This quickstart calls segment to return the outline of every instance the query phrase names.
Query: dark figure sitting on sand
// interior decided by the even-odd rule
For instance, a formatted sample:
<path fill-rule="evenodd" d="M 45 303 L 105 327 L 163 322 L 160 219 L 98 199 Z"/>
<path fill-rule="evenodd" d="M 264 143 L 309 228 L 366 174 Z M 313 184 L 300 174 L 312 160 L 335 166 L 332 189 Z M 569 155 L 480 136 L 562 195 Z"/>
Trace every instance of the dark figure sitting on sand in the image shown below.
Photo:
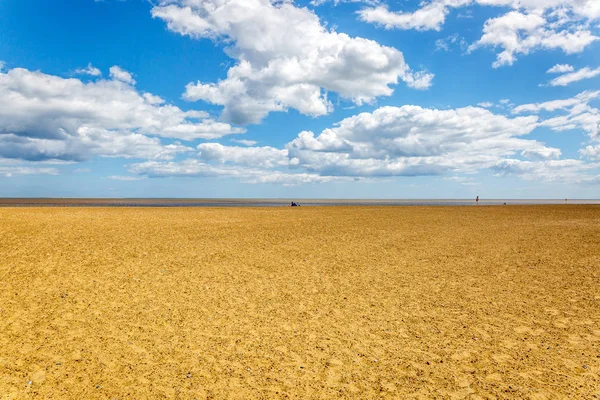
<path fill-rule="evenodd" d="M 295 207 L 300 205 L 292 201 L 291 204 L 292 207 Z"/>

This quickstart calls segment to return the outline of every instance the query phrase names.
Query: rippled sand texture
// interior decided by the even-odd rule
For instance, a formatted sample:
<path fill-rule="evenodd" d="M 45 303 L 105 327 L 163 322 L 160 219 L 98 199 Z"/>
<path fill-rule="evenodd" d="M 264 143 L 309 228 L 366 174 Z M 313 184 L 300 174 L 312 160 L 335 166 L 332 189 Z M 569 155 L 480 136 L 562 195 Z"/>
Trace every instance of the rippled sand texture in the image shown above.
<path fill-rule="evenodd" d="M 0 398 L 109 399 L 172 398 L 186 399 L 323 398 L 465 398 L 600 399 L 600 206 L 479 207 L 367 207 L 192 209 L 0 208 Z"/>

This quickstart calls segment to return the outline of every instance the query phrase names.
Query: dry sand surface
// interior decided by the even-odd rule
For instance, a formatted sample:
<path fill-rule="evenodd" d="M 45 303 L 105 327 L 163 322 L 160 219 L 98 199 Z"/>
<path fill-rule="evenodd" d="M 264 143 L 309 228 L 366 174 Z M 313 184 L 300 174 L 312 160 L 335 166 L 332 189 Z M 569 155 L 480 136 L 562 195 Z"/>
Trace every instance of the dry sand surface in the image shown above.
<path fill-rule="evenodd" d="M 430 207 L 171 208 L 0 208 L 0 398 L 103 399 L 177 398 L 182 399 L 340 398 L 367 399 L 381 398 L 518 399 L 600 398 L 600 206 Z"/>

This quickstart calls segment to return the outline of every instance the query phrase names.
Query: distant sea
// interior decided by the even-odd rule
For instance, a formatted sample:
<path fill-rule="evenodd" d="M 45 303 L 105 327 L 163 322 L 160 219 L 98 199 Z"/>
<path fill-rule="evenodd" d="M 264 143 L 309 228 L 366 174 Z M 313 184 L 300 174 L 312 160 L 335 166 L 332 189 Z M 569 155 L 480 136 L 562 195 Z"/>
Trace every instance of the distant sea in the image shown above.
<path fill-rule="evenodd" d="M 37 207 L 41 206 L 48 207 L 270 207 L 289 206 L 293 200 L 301 206 L 467 206 L 476 205 L 475 199 L 215 199 L 201 199 L 127 198 L 16 198 L 0 198 L 0 207 Z M 480 199 L 479 206 L 504 205 L 584 204 L 600 204 L 599 199 L 492 199 Z"/>

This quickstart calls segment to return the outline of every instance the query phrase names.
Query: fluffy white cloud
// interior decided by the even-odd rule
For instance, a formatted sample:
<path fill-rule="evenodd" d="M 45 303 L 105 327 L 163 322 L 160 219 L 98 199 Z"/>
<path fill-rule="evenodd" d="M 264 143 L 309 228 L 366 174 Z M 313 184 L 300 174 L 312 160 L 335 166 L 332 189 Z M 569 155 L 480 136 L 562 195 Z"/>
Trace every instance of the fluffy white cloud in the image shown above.
<path fill-rule="evenodd" d="M 519 11 L 512 11 L 502 16 L 490 19 L 485 23 L 483 36 L 469 48 L 473 50 L 483 46 L 498 47 L 503 48 L 492 66 L 497 67 L 505 65 L 512 65 L 516 60 L 518 54 L 527 54 L 538 49 L 561 49 L 568 54 L 581 52 L 589 45 L 599 39 L 583 26 L 575 25 L 569 28 L 564 27 L 564 23 L 558 23 L 563 29 L 554 29 L 549 26 L 553 25 L 544 16 L 536 13 L 523 13 Z"/>
<path fill-rule="evenodd" d="M 580 70 L 564 74 L 555 78 L 549 82 L 549 86 L 566 86 L 574 82 L 593 78 L 600 75 L 600 67 L 593 69 L 585 67 Z"/>
<path fill-rule="evenodd" d="M 216 143 L 202 143 L 197 148 L 200 153 L 199 158 L 206 162 L 217 162 L 221 164 L 230 164 L 259 167 L 264 168 L 272 168 L 280 166 L 285 166 L 289 165 L 288 154 L 287 150 L 282 150 L 267 146 L 263 147 L 246 147 L 226 146 Z"/>
<path fill-rule="evenodd" d="M 501 16 L 487 20 L 483 29 L 483 36 L 470 47 L 471 51 L 481 47 L 498 47 L 502 49 L 493 66 L 512 65 L 516 60 L 518 54 L 528 54 L 539 49 L 560 49 L 569 54 L 581 52 L 592 43 L 600 38 L 594 35 L 589 28 L 589 22 L 600 19 L 600 3 L 596 0 L 433 0 L 422 2 L 415 11 L 390 11 L 387 6 L 381 5 L 365 8 L 359 12 L 361 20 L 377 24 L 389 29 L 441 30 L 447 16 L 453 8 L 478 5 L 509 7 L 513 10 Z M 445 42 L 438 42 L 438 48 L 444 48 Z"/>
<path fill-rule="evenodd" d="M 412 12 L 391 12 L 386 5 L 366 8 L 358 12 L 362 21 L 378 24 L 388 29 L 399 29 L 432 30 L 441 30 L 442 25 L 445 23 L 446 17 L 452 7 L 462 7 L 473 2 L 470 0 L 436 0 L 428 2 L 423 2 L 418 9 Z"/>
<path fill-rule="evenodd" d="M 48 159 L 83 160 L 95 155 L 114 157 L 128 157 L 158 159 L 169 159 L 178 153 L 194 150 L 178 143 L 164 146 L 158 136 L 190 140 L 199 138 L 212 139 L 235 133 L 243 133 L 242 129 L 212 120 L 204 111 L 184 111 L 172 105 L 163 105 L 164 101 L 157 96 L 139 92 L 129 84 L 116 80 L 101 80 L 85 83 L 77 79 L 67 79 L 19 68 L 0 74 L 0 157 L 40 160 Z"/>
<path fill-rule="evenodd" d="M 568 64 L 557 64 L 551 68 L 546 72 L 550 74 L 574 72 L 574 67 Z"/>
<path fill-rule="evenodd" d="M 154 177 L 180 176 L 185 177 L 209 176 L 233 178 L 246 182 L 269 182 L 281 184 L 295 184 L 326 182 L 338 179 L 373 179 L 402 176 L 475 174 L 486 168 L 500 175 L 515 174 L 527 179 L 554 181 L 591 182 L 590 172 L 599 166 L 581 160 L 561 159 L 561 150 L 525 137 L 535 129 L 546 124 L 548 120 L 540 120 L 539 116 L 509 117 L 476 107 L 469 107 L 447 110 L 430 109 L 409 105 L 401 107 L 382 107 L 371 113 L 362 113 L 345 119 L 317 135 L 309 131 L 303 131 L 282 149 L 271 147 L 248 147 L 226 146 L 216 143 L 199 144 L 196 157 L 177 162 L 149 161 L 130 165 L 129 170 L 136 175 Z M 598 152 L 594 146 L 582 151 L 582 155 L 594 158 Z M 591 94 L 582 94 L 576 101 L 585 102 Z M 556 106 L 542 103 L 534 109 L 551 108 Z M 465 184 L 473 184 L 473 179 L 465 179 Z"/>
<path fill-rule="evenodd" d="M 135 85 L 136 81 L 133 79 L 132 74 L 118 66 L 112 66 L 109 71 L 110 71 L 110 76 L 114 79 L 128 84 Z"/>
<path fill-rule="evenodd" d="M 334 107 L 327 97 L 327 92 L 335 92 L 357 104 L 374 101 L 377 97 L 391 95 L 395 84 L 401 79 L 410 87 L 422 89 L 430 86 L 433 75 L 426 72 L 412 72 L 400 51 L 363 38 L 355 38 L 326 28 L 315 13 L 308 9 L 296 6 L 290 1 L 252 0 L 164 0 L 152 9 L 152 16 L 165 20 L 170 30 L 196 38 L 222 39 L 231 45 L 225 49 L 227 54 L 238 61 L 228 72 L 226 78 L 216 83 L 197 82 L 188 85 L 184 97 L 191 101 L 201 100 L 224 106 L 222 119 L 238 123 L 257 123 L 270 112 L 293 108 L 306 115 L 317 116 L 329 113 Z"/>
<path fill-rule="evenodd" d="M 77 74 L 87 75 L 94 76 L 98 76 L 102 75 L 101 71 L 97 68 L 93 67 L 91 63 L 88 63 L 88 66 L 85 68 L 76 69 L 75 72 Z"/>
<path fill-rule="evenodd" d="M 580 154 L 585 157 L 598 161 L 600 161 L 600 145 L 592 146 L 590 145 L 580 151 Z"/>
<path fill-rule="evenodd" d="M 534 114 L 549 113 L 549 117 L 540 122 L 540 126 L 544 126 L 558 132 L 572 130 L 582 130 L 588 134 L 592 142 L 596 142 L 600 140 L 600 110 L 591 106 L 590 103 L 600 98 L 600 91 L 585 91 L 572 98 L 545 102 L 521 105 L 513 109 L 513 113 L 517 114 L 524 113 L 530 113 Z M 597 146 L 589 146 L 580 152 L 581 156 L 586 156 L 593 159 L 596 158 Z"/>
<path fill-rule="evenodd" d="M 448 171 L 471 172 L 492 166 L 502 158 L 519 153 L 531 155 L 554 157 L 560 154 L 560 150 L 548 148 L 535 140 L 526 140 L 519 137 L 529 133 L 538 126 L 538 117 L 520 117 L 511 119 L 480 108 L 470 107 L 452 110 L 427 109 L 416 106 L 384 107 L 370 113 L 363 113 L 343 120 L 336 127 L 324 130 L 318 137 L 311 132 L 303 132 L 287 146 L 290 158 L 297 159 L 298 165 L 310 171 L 324 174 L 354 176 L 390 176 L 439 174 Z"/>

